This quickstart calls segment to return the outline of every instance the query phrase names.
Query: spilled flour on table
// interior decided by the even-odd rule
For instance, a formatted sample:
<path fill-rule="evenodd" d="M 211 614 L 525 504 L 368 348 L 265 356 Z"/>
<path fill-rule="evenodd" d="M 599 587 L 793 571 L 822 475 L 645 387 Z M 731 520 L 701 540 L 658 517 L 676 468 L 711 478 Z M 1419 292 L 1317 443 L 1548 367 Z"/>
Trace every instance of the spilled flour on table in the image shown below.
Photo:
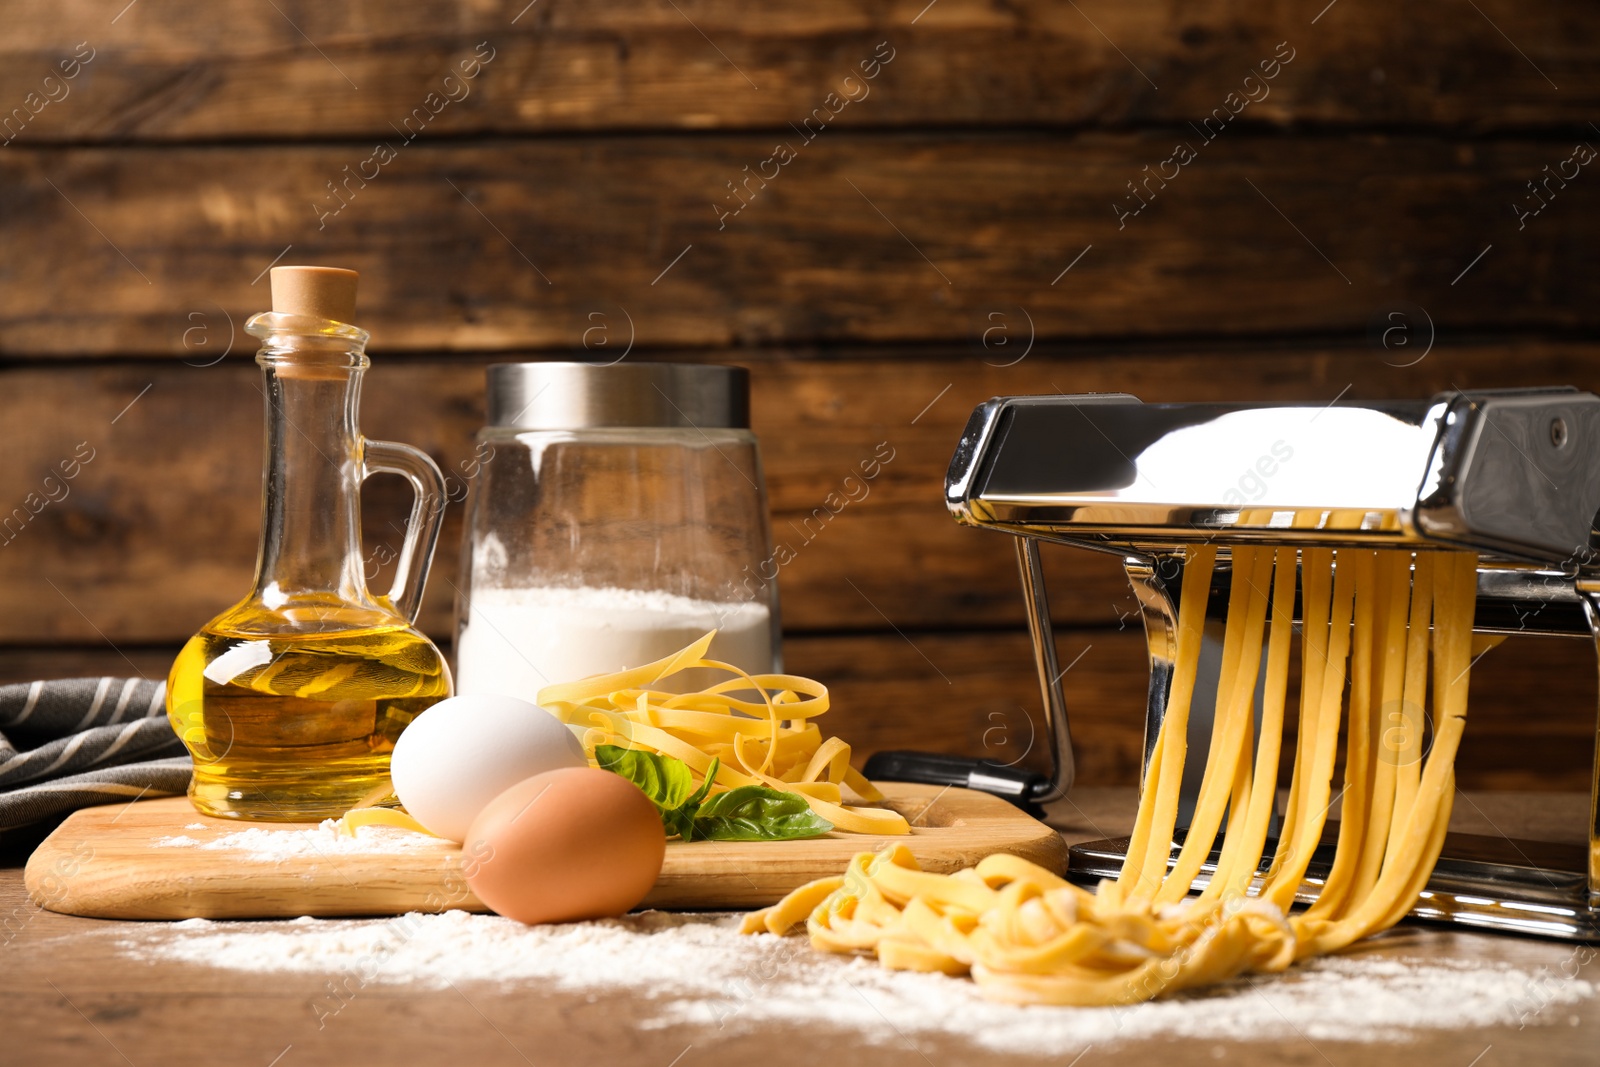
<path fill-rule="evenodd" d="M 313 829 L 298 830 L 254 828 L 226 833 L 208 840 L 182 835 L 163 837 L 150 842 L 153 848 L 196 848 L 205 850 L 235 852 L 237 858 L 249 862 L 274 863 L 290 858 L 303 857 L 407 853 L 436 850 L 449 844 L 440 839 L 409 830 L 384 826 L 360 826 L 353 836 L 340 829 L 336 820 L 328 819 Z M 203 824 L 192 824 L 185 829 L 207 829 Z"/>
<path fill-rule="evenodd" d="M 712 1027 L 732 1033 L 783 1023 L 855 1031 L 866 1041 L 884 1044 L 933 1035 L 958 1037 L 1001 1053 L 1054 1054 L 1083 1045 L 1152 1038 L 1256 1040 L 1404 1041 L 1421 1030 L 1567 1021 L 1570 1013 L 1552 1010 L 1595 995 L 1592 982 L 1495 963 L 1361 955 L 1315 959 L 1282 975 L 1240 979 L 1206 991 L 1123 1008 L 1025 1007 L 986 1002 L 968 979 L 888 970 L 867 959 L 832 956 L 812 950 L 804 937 L 740 936 L 737 916 L 647 912 L 615 920 L 531 927 L 498 917 L 454 911 L 436 915 L 412 914 L 385 920 L 312 920 L 240 923 L 193 920 L 118 942 L 125 953 L 140 959 L 164 959 L 240 971 L 316 974 L 347 997 L 369 986 L 445 989 L 457 983 L 543 981 L 570 992 L 627 991 L 641 1028 Z"/>

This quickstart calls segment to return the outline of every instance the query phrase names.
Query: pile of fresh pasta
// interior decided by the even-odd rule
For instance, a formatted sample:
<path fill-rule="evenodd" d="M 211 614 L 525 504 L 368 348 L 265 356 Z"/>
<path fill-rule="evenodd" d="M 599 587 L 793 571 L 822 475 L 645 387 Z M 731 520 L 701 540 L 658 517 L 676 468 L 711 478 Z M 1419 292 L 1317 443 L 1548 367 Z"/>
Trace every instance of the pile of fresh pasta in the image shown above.
<path fill-rule="evenodd" d="M 889 808 L 870 806 L 884 801 L 881 793 L 850 764 L 851 747 L 839 738 L 824 738 L 814 720 L 830 708 L 827 688 L 815 680 L 787 674 L 750 675 L 732 665 L 707 658 L 715 630 L 675 654 L 635 669 L 544 687 L 536 701 L 565 723 L 582 728 L 582 744 L 592 758 L 598 744 L 640 748 L 682 760 L 701 783 L 717 761 L 711 794 L 746 785 L 760 784 L 803 796 L 812 810 L 843 832 L 900 836 L 911 832 L 905 817 Z M 675 693 L 655 687 L 682 672 L 705 670 L 726 674 L 727 679 L 695 692 Z M 862 803 L 845 803 L 845 787 Z"/>
<path fill-rule="evenodd" d="M 1196 807 L 1175 859 L 1172 854 L 1204 621 L 1218 550 L 1210 545 L 1187 549 L 1179 609 L 1176 656 L 1168 706 L 1149 764 L 1133 835 L 1120 876 L 1090 893 L 1016 857 L 997 855 L 950 876 L 922 872 L 903 844 L 856 856 L 843 876 L 811 883 L 745 920 L 744 931 L 787 934 L 803 926 L 819 950 L 872 953 L 887 967 L 971 975 L 984 996 L 1010 1002 L 1080 1005 L 1127 1004 L 1247 973 L 1281 971 L 1298 959 L 1332 952 L 1394 924 L 1412 907 L 1439 857 L 1454 795 L 1454 760 L 1464 725 L 1476 590 L 1476 556 L 1462 552 L 1237 546 L 1231 549 L 1231 579 L 1214 718 Z M 1299 572 L 1302 604 L 1297 742 L 1282 826 L 1267 863 L 1268 834 L 1276 799 Z M 1332 868 L 1310 908 L 1290 913 L 1332 806 L 1341 734 L 1344 742 L 1342 808 Z M 1216 871 L 1197 896 L 1190 893 L 1222 833 Z M 1254 713 L 1265 645 L 1265 673 L 1259 737 Z"/>

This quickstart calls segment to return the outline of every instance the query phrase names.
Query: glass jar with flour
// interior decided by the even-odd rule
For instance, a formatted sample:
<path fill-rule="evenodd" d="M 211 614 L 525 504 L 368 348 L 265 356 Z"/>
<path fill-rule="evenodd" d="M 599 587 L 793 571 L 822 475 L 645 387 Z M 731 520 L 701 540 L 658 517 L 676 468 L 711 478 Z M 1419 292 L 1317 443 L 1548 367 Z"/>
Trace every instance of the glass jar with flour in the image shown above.
<path fill-rule="evenodd" d="M 759 444 L 749 429 L 749 376 L 743 368 L 665 363 L 601 365 L 551 362 L 492 365 L 488 370 L 487 424 L 479 436 L 480 471 L 469 489 L 457 610 L 456 685 L 460 694 L 499 693 L 532 700 L 543 686 L 641 665 L 673 653 L 711 629 L 719 630 L 710 654 L 754 674 L 780 668 L 778 600 Z M 680 674 L 679 687 L 694 687 L 696 679 Z"/>

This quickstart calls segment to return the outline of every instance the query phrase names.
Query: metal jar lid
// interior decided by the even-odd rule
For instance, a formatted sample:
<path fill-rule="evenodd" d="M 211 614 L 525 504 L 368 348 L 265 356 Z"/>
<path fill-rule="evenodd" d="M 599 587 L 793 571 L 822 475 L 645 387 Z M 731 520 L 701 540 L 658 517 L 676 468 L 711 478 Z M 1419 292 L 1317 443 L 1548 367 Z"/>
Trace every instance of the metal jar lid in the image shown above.
<path fill-rule="evenodd" d="M 487 421 L 490 426 L 537 430 L 643 427 L 670 428 L 749 428 L 749 375 L 744 368 L 720 365 L 669 363 L 623 363 L 600 365 L 577 362 L 492 363 L 487 369 Z"/>

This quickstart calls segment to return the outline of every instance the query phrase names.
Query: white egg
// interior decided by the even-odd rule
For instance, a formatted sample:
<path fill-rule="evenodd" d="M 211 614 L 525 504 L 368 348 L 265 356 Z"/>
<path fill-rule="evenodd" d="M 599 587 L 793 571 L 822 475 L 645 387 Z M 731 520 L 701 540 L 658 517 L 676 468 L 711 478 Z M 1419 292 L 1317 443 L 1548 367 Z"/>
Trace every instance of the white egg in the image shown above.
<path fill-rule="evenodd" d="M 396 794 L 408 812 L 432 832 L 455 841 L 463 841 L 474 819 L 497 795 L 532 776 L 560 768 L 587 766 L 586 755 L 574 734 L 548 711 L 524 700 L 498 695 L 466 695 L 447 699 L 427 709 L 405 728 L 395 745 L 391 761 L 391 775 Z"/>

